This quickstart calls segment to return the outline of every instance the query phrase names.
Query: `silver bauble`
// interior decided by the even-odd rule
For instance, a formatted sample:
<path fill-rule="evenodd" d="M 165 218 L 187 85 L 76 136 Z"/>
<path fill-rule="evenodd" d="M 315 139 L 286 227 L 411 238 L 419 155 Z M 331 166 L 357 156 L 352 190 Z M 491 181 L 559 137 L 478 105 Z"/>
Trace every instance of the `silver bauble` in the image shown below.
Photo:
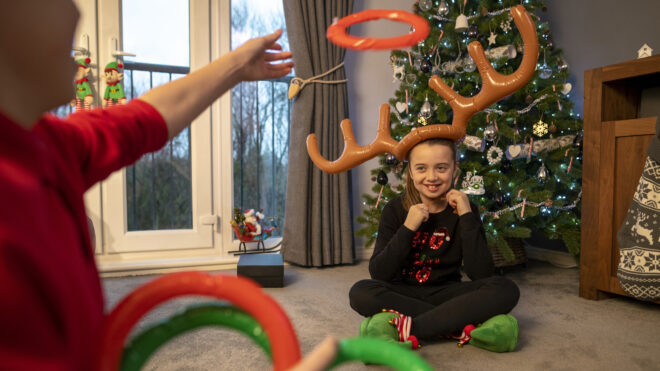
<path fill-rule="evenodd" d="M 489 141 L 493 141 L 495 140 L 497 135 L 497 131 L 494 125 L 488 125 L 484 130 L 484 138 Z"/>
<path fill-rule="evenodd" d="M 538 180 L 541 182 L 542 182 L 546 181 L 549 176 L 549 172 L 544 163 L 543 162 L 541 166 L 538 170 L 536 175 Z"/>
<path fill-rule="evenodd" d="M 420 116 L 424 117 L 426 119 L 430 118 L 432 114 L 432 107 L 427 98 L 421 107 L 420 112 Z"/>
<path fill-rule="evenodd" d="M 413 67 L 418 70 L 421 68 L 422 59 L 420 58 L 415 58 L 413 62 Z"/>
<path fill-rule="evenodd" d="M 542 79 L 546 79 L 552 76 L 552 69 L 546 65 L 544 65 L 541 69 L 539 73 L 539 77 Z"/>
<path fill-rule="evenodd" d="M 476 65 L 471 58 L 468 58 L 465 62 L 463 66 L 465 72 L 474 72 L 476 69 Z"/>
<path fill-rule="evenodd" d="M 393 155 L 391 154 L 387 154 L 385 158 L 385 163 L 390 166 L 394 166 L 398 164 L 399 162 L 397 158 Z"/>
<path fill-rule="evenodd" d="M 421 10 L 426 11 L 432 9 L 433 5 L 433 1 L 431 0 L 420 0 L 419 2 L 419 6 Z"/>
<path fill-rule="evenodd" d="M 438 14 L 443 16 L 448 14 L 449 12 L 449 8 L 445 0 L 442 0 L 438 8 Z"/>

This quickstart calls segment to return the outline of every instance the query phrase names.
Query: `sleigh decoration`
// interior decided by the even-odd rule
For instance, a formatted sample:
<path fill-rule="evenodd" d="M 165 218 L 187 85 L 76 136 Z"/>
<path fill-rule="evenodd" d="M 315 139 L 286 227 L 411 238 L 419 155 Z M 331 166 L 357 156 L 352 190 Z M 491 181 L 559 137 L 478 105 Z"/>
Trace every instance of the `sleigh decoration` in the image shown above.
<path fill-rule="evenodd" d="M 264 217 L 261 211 L 256 211 L 253 209 L 249 209 L 242 213 L 240 208 L 234 208 L 234 217 L 230 223 L 237 239 L 240 241 L 238 250 L 229 252 L 235 255 L 250 253 L 254 253 L 265 252 L 273 249 L 265 249 L 264 241 L 272 235 L 274 230 L 279 228 L 274 222 L 274 218 L 270 218 L 271 226 L 267 228 L 263 228 L 260 222 Z M 247 243 L 257 243 L 257 250 L 247 250 Z"/>

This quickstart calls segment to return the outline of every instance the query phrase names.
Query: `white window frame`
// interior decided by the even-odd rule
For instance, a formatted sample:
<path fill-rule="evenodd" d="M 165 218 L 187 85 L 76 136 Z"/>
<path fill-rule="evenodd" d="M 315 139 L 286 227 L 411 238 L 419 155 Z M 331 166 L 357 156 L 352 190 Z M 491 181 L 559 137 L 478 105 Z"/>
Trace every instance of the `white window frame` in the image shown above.
<path fill-rule="evenodd" d="M 207 146 L 207 161 L 202 161 L 193 149 L 191 154 L 193 187 L 195 182 L 204 182 L 208 188 L 207 196 L 201 197 L 193 190 L 193 229 L 200 230 L 206 229 L 205 236 L 195 237 L 184 231 L 177 230 L 126 232 L 125 187 L 125 170 L 117 171 L 105 181 L 94 186 L 84 195 L 88 214 L 96 229 L 96 256 L 100 273 L 105 276 L 156 273 L 190 269 L 223 269 L 235 267 L 239 257 L 228 252 L 238 250 L 239 241 L 234 239 L 230 222 L 233 217 L 233 176 L 231 106 L 231 95 L 228 91 L 195 120 L 191 129 L 192 147 Z M 100 79 L 102 65 L 112 60 L 110 35 L 115 35 L 121 44 L 120 25 L 120 0 L 74 0 L 82 13 L 73 45 L 88 48 L 91 53 L 92 64 L 96 65 L 93 74 L 97 95 L 101 94 L 105 86 Z M 191 71 L 231 51 L 231 0 L 190 0 L 191 24 L 205 24 L 205 27 L 191 27 L 191 42 L 207 47 L 202 55 L 191 53 Z M 274 237 L 265 241 L 266 249 L 281 242 L 281 237 Z M 119 242 L 110 230 L 123 229 Z M 96 97 L 96 106 L 100 105 L 100 99 Z M 213 225 L 206 224 L 214 220 L 218 221 Z M 83 41 L 89 45 L 76 45 Z M 109 231 L 107 224 L 113 224 Z"/>

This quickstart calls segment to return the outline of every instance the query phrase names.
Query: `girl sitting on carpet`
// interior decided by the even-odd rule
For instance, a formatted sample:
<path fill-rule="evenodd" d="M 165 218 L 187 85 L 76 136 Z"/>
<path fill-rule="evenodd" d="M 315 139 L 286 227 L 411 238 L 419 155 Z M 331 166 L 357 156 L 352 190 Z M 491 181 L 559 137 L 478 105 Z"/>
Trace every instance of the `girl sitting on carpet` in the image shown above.
<path fill-rule="evenodd" d="M 460 334 L 466 325 L 476 325 L 496 315 L 507 313 L 516 305 L 519 297 L 519 290 L 514 282 L 499 276 L 493 276 L 494 267 L 477 207 L 470 203 L 466 194 L 451 188 L 458 169 L 455 144 L 451 140 L 436 138 L 421 142 L 410 150 L 404 195 L 390 201 L 382 211 L 376 243 L 369 265 L 371 279 L 361 280 L 352 287 L 349 294 L 351 307 L 363 316 L 372 316 L 385 309 L 397 313 L 393 321 L 399 333 L 399 341 L 413 340 L 412 345 L 416 348 L 416 340 L 430 340 Z M 461 283 L 461 267 L 471 281 Z"/>

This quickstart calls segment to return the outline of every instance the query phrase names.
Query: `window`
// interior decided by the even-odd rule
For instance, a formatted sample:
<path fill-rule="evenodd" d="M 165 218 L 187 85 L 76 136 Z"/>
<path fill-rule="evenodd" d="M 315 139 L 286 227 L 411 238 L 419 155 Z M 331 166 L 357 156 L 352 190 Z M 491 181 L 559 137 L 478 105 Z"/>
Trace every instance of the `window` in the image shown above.
<path fill-rule="evenodd" d="M 268 218 L 272 218 L 280 227 L 284 222 L 284 206 L 288 161 L 289 126 L 291 105 L 287 95 L 291 76 L 275 80 L 241 83 L 232 90 L 232 97 L 233 185 L 233 194 L 234 206 L 243 209 L 263 209 L 263 214 Z M 289 50 L 282 1 L 234 0 L 231 6 L 231 41 L 232 49 L 239 46 L 250 38 L 267 34 L 279 28 L 285 30 L 279 42 L 285 50 Z"/>
<path fill-rule="evenodd" d="M 213 187 L 211 109 L 207 109 L 198 116 L 189 127 L 172 140 L 161 151 L 145 155 L 135 164 L 112 174 L 96 189 L 91 190 L 85 195 L 88 212 L 99 231 L 101 241 L 97 245 L 97 258 L 101 271 L 114 271 L 144 267 L 189 264 L 210 264 L 231 248 L 224 239 L 232 236 L 217 223 L 220 201 L 214 203 L 213 191 L 229 193 L 229 186 Z M 220 25 L 217 16 L 221 11 L 211 12 L 212 7 L 218 8 L 219 1 L 153 0 L 106 0 L 99 2 L 76 0 L 82 11 L 80 32 L 89 35 L 92 63 L 98 67 L 96 77 L 104 75 L 105 66 L 113 61 L 124 65 L 118 72 L 124 72 L 122 83 L 127 100 L 134 99 L 152 88 L 183 76 L 192 70 L 210 63 L 212 50 L 212 25 Z M 97 79 L 98 92 L 96 107 L 102 104 L 107 82 Z M 227 31 L 230 24 L 225 21 Z"/>
<path fill-rule="evenodd" d="M 290 104 L 286 96 L 290 77 L 274 81 L 242 84 L 215 102 L 193 121 L 192 125 L 171 141 L 159 152 L 145 156 L 132 166 L 116 172 L 87 192 L 85 198 L 87 212 L 96 229 L 96 257 L 101 272 L 133 272 L 159 268 L 210 267 L 235 263 L 235 256 L 230 253 L 238 248 L 238 241 L 234 240 L 230 223 L 233 207 L 261 209 L 266 216 L 276 218 L 279 226 L 283 223 L 285 190 L 287 171 Z M 90 81 L 95 99 L 93 107 L 101 106 L 106 84 L 101 78 L 108 63 L 115 61 L 123 64 L 123 85 L 127 100 L 136 98 L 149 89 L 178 78 L 209 63 L 250 38 L 284 27 L 282 4 L 278 2 L 246 0 L 73 0 L 81 11 L 81 19 L 74 38 L 74 49 L 87 51 L 92 67 Z M 58 113 L 65 115 L 72 109 L 68 106 L 59 108 Z M 265 242 L 270 247 L 278 242 L 276 237 Z M 285 36 L 280 42 L 289 49 Z M 136 53 L 133 58 L 124 53 Z"/>
<path fill-rule="evenodd" d="M 136 57 L 128 56 L 124 58 L 124 84 L 126 97 L 130 100 L 157 86 L 187 74 L 190 70 L 189 9 L 188 1 L 172 0 L 123 0 L 122 7 L 123 46 L 125 50 L 135 53 Z M 126 169 L 126 195 L 127 231 L 170 229 L 192 229 L 191 153 L 190 129 L 187 128 L 158 152 L 146 155 L 135 164 Z"/>

